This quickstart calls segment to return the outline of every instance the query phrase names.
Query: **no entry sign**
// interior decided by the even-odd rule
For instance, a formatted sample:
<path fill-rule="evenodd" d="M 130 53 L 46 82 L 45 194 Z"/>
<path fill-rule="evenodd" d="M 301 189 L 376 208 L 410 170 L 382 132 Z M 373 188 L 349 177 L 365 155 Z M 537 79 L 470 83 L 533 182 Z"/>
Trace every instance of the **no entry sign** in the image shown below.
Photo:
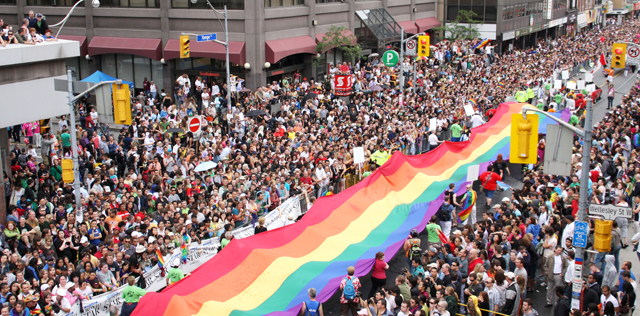
<path fill-rule="evenodd" d="M 200 118 L 196 116 L 191 118 L 188 124 L 189 128 L 189 130 L 193 133 L 197 133 L 195 132 L 199 131 L 201 125 Z"/>

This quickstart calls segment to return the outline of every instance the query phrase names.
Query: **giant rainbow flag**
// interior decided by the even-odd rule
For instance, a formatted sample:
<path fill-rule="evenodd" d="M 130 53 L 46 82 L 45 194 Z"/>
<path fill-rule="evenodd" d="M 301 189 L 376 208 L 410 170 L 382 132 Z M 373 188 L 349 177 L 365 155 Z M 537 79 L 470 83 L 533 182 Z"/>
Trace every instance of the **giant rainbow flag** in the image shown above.
<path fill-rule="evenodd" d="M 487 123 L 472 130 L 470 141 L 457 143 L 447 142 L 428 153 L 416 156 L 405 156 L 397 152 L 381 167 L 358 184 L 338 194 L 318 199 L 311 210 L 296 224 L 243 239 L 233 241 L 217 255 L 194 271 L 192 275 L 158 293 L 149 293 L 142 298 L 134 313 L 135 316 L 152 315 L 176 316 L 183 315 L 295 315 L 299 310 L 302 302 L 308 298 L 307 289 L 313 287 L 318 291 L 317 299 L 322 302 L 328 300 L 336 291 L 349 266 L 356 266 L 356 276 L 363 276 L 370 272 L 377 252 L 383 251 L 390 260 L 400 248 L 411 230 L 415 228 L 422 230 L 441 204 L 444 192 L 450 183 L 455 183 L 457 188 L 465 188 L 468 166 L 479 165 L 482 173 L 499 153 L 507 158 L 509 151 L 511 114 L 521 112 L 522 103 L 506 103 L 501 105 L 492 119 Z M 545 125 L 554 122 L 549 119 L 541 119 L 540 124 Z"/>

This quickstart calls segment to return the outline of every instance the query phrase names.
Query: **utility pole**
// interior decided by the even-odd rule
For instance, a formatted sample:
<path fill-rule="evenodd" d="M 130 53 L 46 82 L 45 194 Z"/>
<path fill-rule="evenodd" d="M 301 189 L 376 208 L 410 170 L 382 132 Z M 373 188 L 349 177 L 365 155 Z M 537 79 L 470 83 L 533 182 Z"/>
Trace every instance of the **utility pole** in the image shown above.
<path fill-rule="evenodd" d="M 405 28 L 401 27 L 401 32 L 400 53 L 400 84 L 399 89 L 400 95 L 399 106 L 403 106 L 402 105 L 404 101 L 404 74 L 403 70 L 404 58 L 404 29 Z"/>
<path fill-rule="evenodd" d="M 589 203 L 589 195 L 590 157 L 592 137 L 592 128 L 593 102 L 591 98 L 587 98 L 584 130 L 580 130 L 557 118 L 539 109 L 530 107 L 523 107 L 522 112 L 524 118 L 528 112 L 535 112 L 547 116 L 560 124 L 568 128 L 583 139 L 582 164 L 582 172 L 580 180 L 580 191 L 579 208 L 576 221 L 587 222 L 588 215 L 587 214 Z M 585 253 L 585 249 L 580 247 L 575 247 L 575 262 L 573 274 L 573 300 L 579 302 L 580 291 L 583 283 L 582 276 L 583 263 L 586 262 Z"/>
<path fill-rule="evenodd" d="M 73 185 L 74 189 L 75 200 L 76 208 L 76 212 L 82 212 L 81 204 L 80 181 L 77 140 L 74 102 L 73 87 L 73 80 L 71 70 L 67 70 L 68 92 L 69 105 L 70 115 L 69 117 L 70 121 L 70 127 L 71 145 L 73 165 L 74 179 Z"/>
<path fill-rule="evenodd" d="M 582 158 L 582 172 L 580 184 L 580 192 L 579 207 L 576 220 L 582 222 L 587 222 L 588 217 L 589 195 L 590 159 L 592 136 L 592 128 L 593 102 L 591 98 L 587 99 L 584 129 L 584 136 Z M 584 267 L 584 262 L 587 262 L 585 249 L 581 247 L 575 247 L 575 260 L 573 276 L 573 293 L 580 294 L 583 281 L 582 278 L 582 270 Z M 573 294 L 572 300 L 579 302 L 580 297 Z"/>

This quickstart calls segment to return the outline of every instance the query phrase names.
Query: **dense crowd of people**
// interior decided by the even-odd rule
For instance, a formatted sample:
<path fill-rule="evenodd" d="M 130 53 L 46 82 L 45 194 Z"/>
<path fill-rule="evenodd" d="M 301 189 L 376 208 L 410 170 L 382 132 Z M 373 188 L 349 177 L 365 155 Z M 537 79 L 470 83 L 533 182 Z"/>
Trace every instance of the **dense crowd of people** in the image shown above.
<path fill-rule="evenodd" d="M 371 274 L 371 286 L 367 292 L 351 266 L 341 284 L 341 315 L 425 315 L 436 316 L 471 315 L 533 316 L 552 312 L 554 316 L 583 315 L 632 315 L 638 303 L 638 289 L 632 267 L 639 263 L 620 260 L 620 250 L 633 245 L 635 252 L 640 238 L 640 188 L 639 131 L 640 80 L 636 80 L 629 93 L 624 95 L 620 104 L 611 105 L 603 120 L 593 127 L 594 133 L 589 170 L 589 203 L 632 207 L 632 219 L 620 217 L 613 221 L 611 251 L 587 256 L 583 275 L 574 276 L 576 254 L 573 244 L 574 223 L 577 215 L 582 173 L 582 139 L 574 137 L 571 177 L 544 174 L 541 162 L 545 154 L 545 143 L 542 137 L 538 144 L 538 164 L 523 167 L 522 188 L 512 190 L 511 195 L 495 203 L 492 199 L 500 180 L 512 172 L 500 155 L 479 178 L 481 190 L 476 193 L 470 183 L 461 196 L 456 196 L 457 188 L 452 184 L 444 194 L 444 202 L 425 228 L 427 239 L 421 238 L 419 230 L 413 230 L 402 248 L 409 266 L 391 281 L 387 279 L 389 266 L 383 252 L 376 255 Z M 459 41 L 437 46 L 435 57 L 419 67 L 426 77 L 437 78 L 426 82 L 427 95 L 417 95 L 407 103 L 446 114 L 447 124 L 455 123 L 472 128 L 472 117 L 457 121 L 461 105 L 471 99 L 480 100 L 478 107 L 489 117 L 494 105 L 514 95 L 515 90 L 533 90 L 533 96 L 526 94 L 528 102 L 548 112 L 566 108 L 574 110 L 570 123 L 579 127 L 580 109 L 574 105 L 580 91 L 554 90 L 551 86 L 562 70 L 585 64 L 586 59 L 595 62 L 613 41 L 631 41 L 640 31 L 640 24 L 630 20 L 621 28 L 609 23 L 607 27 L 588 30 L 575 36 L 540 42 L 537 47 L 496 56 L 468 54 L 477 41 Z M 314 301 L 315 289 L 311 289 L 303 308 L 313 307 L 313 312 L 304 315 L 322 315 L 322 305 Z M 572 305 L 572 286 L 576 277 L 584 280 L 578 307 Z M 545 294 L 546 306 L 534 306 L 532 297 Z M 465 214 L 465 209 L 483 210 L 481 219 Z M 537 284 L 546 288 L 546 293 L 537 294 Z M 445 78 L 439 78 L 439 69 L 446 69 Z M 594 241 L 592 233 L 587 247 L 592 249 Z M 450 126 L 451 139 L 458 136 Z M 589 220 L 592 231 L 595 222 Z M 525 67 L 513 67 L 514 63 Z M 608 82 L 609 92 L 613 84 Z"/>
<path fill-rule="evenodd" d="M 267 230 L 262 217 L 290 197 L 304 195 L 309 209 L 317 197 L 343 191 L 347 174 L 369 175 L 395 149 L 413 155 L 433 149 L 444 141 L 463 141 L 471 129 L 491 118 L 497 106 L 517 91 L 531 88 L 534 94 L 528 101 L 550 111 L 570 104 L 574 94 L 554 89 L 550 83 L 562 71 L 599 57 L 616 40 L 628 40 L 640 32 L 640 25 L 634 19 L 619 26 L 598 27 L 570 37 L 541 39 L 536 46 L 497 54 L 474 47 L 480 40 L 441 41 L 429 60 L 417 62 L 418 81 L 408 80 L 403 88 L 406 92 L 401 105 L 395 79 L 398 69 L 385 67 L 375 58 L 342 65 L 334 72 L 351 73 L 355 80 L 353 96 L 341 99 L 333 94 L 330 79 L 321 84 L 300 76 L 248 92 L 233 93 L 231 105 L 227 100 L 227 85 L 206 86 L 200 78 L 179 77 L 170 93 L 157 90 L 152 82 L 146 82 L 140 95 L 133 99 L 134 122 L 115 135 L 103 127 L 95 108 L 85 100 L 78 105 L 82 120 L 77 132 L 81 185 L 81 210 L 75 207 L 73 186 L 62 182 L 61 160 L 73 154 L 68 120 L 62 116 L 55 132 L 43 131 L 36 121 L 11 128 L 16 147 L 10 152 L 11 176 L 4 175 L 8 222 L 2 231 L 0 265 L 0 299 L 3 314 L 24 315 L 37 311 L 45 315 L 69 310 L 74 302 L 105 293 L 127 284 L 125 313 L 132 311 L 143 290 L 134 288 L 135 279 L 158 264 L 157 253 L 165 254 L 190 243 L 218 237 L 223 248 L 233 239 L 233 229 L 253 224 L 256 234 Z M 343 314 L 370 304 L 372 315 L 487 314 L 486 310 L 508 315 L 536 316 L 529 295 L 538 278 L 537 269 L 548 287 L 547 302 L 562 316 L 572 313 L 565 290 L 572 279 L 572 226 L 577 208 L 581 144 L 576 138 L 573 177 L 544 175 L 539 164 L 526 169 L 523 188 L 501 203 L 491 206 L 495 182 L 511 172 L 500 159 L 482 176 L 484 197 L 493 210 L 477 221 L 471 193 L 456 198 L 454 185 L 442 209 L 425 229 L 429 232 L 428 245 L 421 245 L 416 230 L 404 247 L 410 268 L 395 280 L 395 286 L 386 286 L 384 254 L 377 256 L 373 274 L 374 286 L 366 297 L 356 296 L 361 285 L 351 270 L 341 286 Z M 590 199 L 593 203 L 631 204 L 640 198 L 638 149 L 640 145 L 637 108 L 639 87 L 635 87 L 597 127 L 592 156 Z M 626 316 L 635 306 L 632 262 L 619 263 L 619 249 L 632 243 L 626 220 L 615 221 L 618 237 L 611 254 L 595 256 L 583 298 L 594 293 L 596 299 L 584 302 L 581 311 L 613 316 L 607 303 L 598 312 L 590 303 L 611 302 L 616 311 Z M 366 171 L 353 162 L 353 148 L 363 146 L 366 157 L 375 160 Z M 188 118 L 200 114 L 209 122 L 196 133 L 188 132 Z M 459 230 L 456 226 L 459 209 L 472 207 L 474 211 Z M 320 309 L 313 290 L 305 308 Z M 447 242 L 443 243 L 433 232 L 446 227 Z M 463 105 L 473 103 L 475 115 L 466 116 Z M 212 162 L 212 168 L 196 173 L 196 166 Z M 538 155 L 544 155 L 544 141 L 540 141 Z M 29 140 L 27 147 L 17 145 L 25 138 Z"/>

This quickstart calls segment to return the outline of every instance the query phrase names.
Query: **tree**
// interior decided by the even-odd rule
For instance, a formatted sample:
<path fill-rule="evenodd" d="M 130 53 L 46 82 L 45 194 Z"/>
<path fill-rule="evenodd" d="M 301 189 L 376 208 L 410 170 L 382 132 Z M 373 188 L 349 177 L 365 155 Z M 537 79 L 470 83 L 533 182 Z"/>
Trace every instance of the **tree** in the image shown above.
<path fill-rule="evenodd" d="M 472 39 L 480 37 L 480 33 L 476 27 L 472 25 L 480 23 L 473 18 L 478 15 L 475 12 L 467 10 L 460 10 L 454 22 L 448 23 L 444 26 L 435 28 L 433 29 L 440 32 L 444 32 L 444 37 L 449 40 L 466 39 Z"/>
<path fill-rule="evenodd" d="M 317 53 L 323 53 L 332 48 L 337 48 L 341 49 L 349 60 L 362 57 L 362 49 L 359 44 L 351 44 L 357 40 L 354 34 L 345 34 L 346 29 L 345 27 L 332 25 L 329 31 L 325 33 L 323 38 L 317 43 L 316 50 Z"/>

